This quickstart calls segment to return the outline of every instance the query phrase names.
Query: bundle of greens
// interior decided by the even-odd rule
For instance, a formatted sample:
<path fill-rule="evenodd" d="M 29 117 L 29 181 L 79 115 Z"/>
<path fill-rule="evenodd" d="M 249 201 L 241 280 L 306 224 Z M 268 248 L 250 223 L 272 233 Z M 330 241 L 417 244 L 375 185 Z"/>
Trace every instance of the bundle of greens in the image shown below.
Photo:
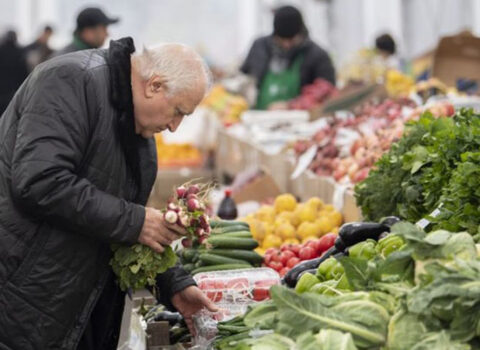
<path fill-rule="evenodd" d="M 441 215 L 434 219 L 433 228 L 444 228 L 456 231 L 465 230 L 476 235 L 480 220 L 477 207 L 480 200 L 476 185 L 479 161 L 480 141 L 480 118 L 470 110 L 463 109 L 451 118 L 444 117 L 436 119 L 429 113 L 424 114 L 419 120 L 408 124 L 404 136 L 379 161 L 367 179 L 355 187 L 357 201 L 366 219 L 376 221 L 385 216 L 396 215 L 411 222 L 427 217 L 435 209 L 440 208 Z"/>

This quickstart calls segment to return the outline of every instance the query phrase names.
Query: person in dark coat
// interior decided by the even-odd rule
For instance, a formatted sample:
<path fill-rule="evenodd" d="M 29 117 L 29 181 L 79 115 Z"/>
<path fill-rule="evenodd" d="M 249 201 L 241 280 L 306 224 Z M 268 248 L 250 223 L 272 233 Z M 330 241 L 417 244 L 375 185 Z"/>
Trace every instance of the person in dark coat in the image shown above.
<path fill-rule="evenodd" d="M 277 9 L 274 14 L 273 34 L 255 40 L 245 60 L 240 69 L 243 73 L 255 77 L 257 81 L 258 92 L 256 109 L 266 109 L 277 102 L 287 101 L 296 97 L 300 94 L 302 87 L 313 83 L 316 78 L 322 78 L 335 85 L 335 70 L 328 54 L 310 39 L 301 14 L 295 7 L 285 6 Z"/>
<path fill-rule="evenodd" d="M 49 45 L 49 41 L 53 33 L 53 28 L 47 24 L 44 28 L 40 36 L 32 43 L 26 46 L 24 49 L 27 61 L 30 71 L 33 70 L 34 67 L 50 58 L 53 52 Z"/>
<path fill-rule="evenodd" d="M 28 75 L 28 68 L 24 52 L 17 42 L 17 34 L 13 31 L 8 31 L 3 38 L 0 44 L 0 118 L 13 96 L 15 92 Z"/>
<path fill-rule="evenodd" d="M 120 19 L 116 18 L 109 18 L 100 8 L 92 7 L 83 9 L 78 15 L 76 22 L 76 28 L 74 32 L 72 42 L 60 50 L 54 53 L 54 56 L 62 55 L 68 53 L 86 49 L 99 48 L 103 46 L 108 36 L 108 25 L 117 23 Z"/>
<path fill-rule="evenodd" d="M 167 129 L 175 131 L 185 115 L 192 113 L 205 94 L 209 80 L 208 70 L 199 56 L 191 49 L 178 44 L 165 44 L 136 54 L 131 37 L 111 42 L 109 49 L 86 50 L 53 58 L 37 66 L 14 96 L 0 123 L 0 350 L 40 350 L 63 349 L 114 350 L 117 346 L 125 295 L 119 288 L 109 263 L 112 255 L 110 247 L 112 243 L 132 244 L 139 242 L 159 252 L 185 232 L 179 226 L 166 224 L 161 212 L 145 205 L 155 179 L 157 167 L 154 133 Z M 181 312 L 191 328 L 193 313 L 206 306 L 211 311 L 217 310 L 181 266 L 175 266 L 157 277 L 156 288 L 161 302 Z"/>

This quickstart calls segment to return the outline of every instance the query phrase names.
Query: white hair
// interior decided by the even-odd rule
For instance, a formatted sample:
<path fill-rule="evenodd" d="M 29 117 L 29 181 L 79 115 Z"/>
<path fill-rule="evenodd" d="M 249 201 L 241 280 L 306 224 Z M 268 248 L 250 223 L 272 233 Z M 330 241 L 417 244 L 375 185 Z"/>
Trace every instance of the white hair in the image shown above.
<path fill-rule="evenodd" d="M 133 54 L 133 59 L 136 63 L 140 75 L 144 80 L 148 80 L 154 75 L 158 75 L 165 78 L 167 90 L 170 95 L 197 87 L 201 84 L 205 84 L 205 94 L 212 84 L 211 73 L 205 62 L 197 52 L 186 45 L 173 43 L 164 43 L 148 48 L 144 48 L 142 52 Z"/>

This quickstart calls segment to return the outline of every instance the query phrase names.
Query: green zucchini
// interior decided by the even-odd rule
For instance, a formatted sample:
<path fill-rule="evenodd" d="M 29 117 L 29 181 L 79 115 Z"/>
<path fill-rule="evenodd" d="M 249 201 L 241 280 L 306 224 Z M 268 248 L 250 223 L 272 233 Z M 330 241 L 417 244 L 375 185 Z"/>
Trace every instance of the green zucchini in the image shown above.
<path fill-rule="evenodd" d="M 195 265 L 193 264 L 185 264 L 184 266 L 183 264 L 183 269 L 188 272 L 190 272 L 194 270 L 195 269 Z"/>
<path fill-rule="evenodd" d="M 229 237 L 246 238 L 251 238 L 253 237 L 251 233 L 248 231 L 239 231 L 237 232 L 233 232 L 225 233 L 220 236 L 225 237 Z"/>
<path fill-rule="evenodd" d="M 238 225 L 248 228 L 250 226 L 245 222 L 241 221 L 237 221 L 217 220 L 210 220 L 210 225 L 212 229 L 224 227 L 226 227 Z"/>
<path fill-rule="evenodd" d="M 249 268 L 248 265 L 242 264 L 227 264 L 223 265 L 219 265 L 205 266 L 197 268 L 191 273 L 194 275 L 203 272 L 209 272 L 218 271 L 229 270 L 244 269 Z"/>
<path fill-rule="evenodd" d="M 216 265 L 233 264 L 244 264 L 251 267 L 251 265 L 246 261 L 222 256 L 213 254 L 204 253 L 199 256 L 200 261 L 206 266 Z"/>
<path fill-rule="evenodd" d="M 263 257 L 257 253 L 253 251 L 248 250 L 226 249 L 212 249 L 208 251 L 209 254 L 213 254 L 230 258 L 243 260 L 248 262 L 254 265 L 259 264 L 263 262 Z"/>
<path fill-rule="evenodd" d="M 216 248 L 237 249 L 241 249 L 252 250 L 258 247 L 258 243 L 256 240 L 249 238 L 225 237 L 222 234 L 217 236 L 211 236 L 207 241 L 212 247 Z"/>
<path fill-rule="evenodd" d="M 184 261 L 191 262 L 192 262 L 194 258 L 197 253 L 198 252 L 194 249 L 190 248 L 184 248 L 182 253 L 182 257 Z"/>
<path fill-rule="evenodd" d="M 245 231 L 250 231 L 250 228 L 243 225 L 232 225 L 234 226 L 220 227 L 216 228 L 212 230 L 212 234 L 223 234 L 232 232 Z"/>

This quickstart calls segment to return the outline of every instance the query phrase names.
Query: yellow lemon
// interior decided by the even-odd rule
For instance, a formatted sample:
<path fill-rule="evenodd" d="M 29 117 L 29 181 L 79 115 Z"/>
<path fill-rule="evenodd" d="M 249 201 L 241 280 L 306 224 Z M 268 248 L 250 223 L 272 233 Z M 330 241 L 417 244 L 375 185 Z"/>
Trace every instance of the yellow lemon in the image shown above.
<path fill-rule="evenodd" d="M 295 238 L 296 236 L 296 232 L 295 227 L 288 222 L 285 222 L 276 228 L 275 233 L 278 237 L 279 236 L 283 239 Z"/>
<path fill-rule="evenodd" d="M 317 223 L 316 223 L 321 235 L 331 232 L 331 231 L 334 227 L 332 226 L 329 218 L 327 217 L 323 217 L 319 219 L 318 219 Z"/>
<path fill-rule="evenodd" d="M 302 240 L 307 237 L 314 236 L 316 235 L 316 226 L 314 223 L 308 222 L 304 222 L 298 227 L 297 232 L 297 234 Z"/>
<path fill-rule="evenodd" d="M 330 220 L 331 223 L 333 227 L 337 227 L 341 226 L 342 222 L 343 222 L 343 218 L 341 213 L 335 210 L 336 211 L 331 212 L 329 216 Z"/>
<path fill-rule="evenodd" d="M 336 227 L 332 229 L 331 232 L 335 234 L 338 234 L 339 230 L 339 227 Z"/>
<path fill-rule="evenodd" d="M 276 219 L 280 219 L 287 222 L 292 223 L 292 219 L 294 215 L 294 212 L 286 211 L 279 213 L 276 218 Z"/>
<path fill-rule="evenodd" d="M 317 211 L 312 208 L 308 206 L 304 206 L 300 212 L 299 215 L 300 222 L 312 222 L 316 220 L 317 218 Z"/>
<path fill-rule="evenodd" d="M 304 204 L 298 204 L 295 210 L 292 215 L 290 222 L 296 227 L 297 227 L 301 224 L 300 215 L 301 212 L 305 206 Z"/>
<path fill-rule="evenodd" d="M 263 206 L 257 211 L 256 216 L 256 218 L 264 222 L 273 223 L 275 219 L 275 211 L 273 207 L 271 206 Z"/>
<path fill-rule="evenodd" d="M 274 208 L 277 214 L 285 211 L 292 211 L 296 209 L 297 203 L 296 198 L 291 194 L 283 194 L 278 196 L 277 196 L 274 203 Z"/>
<path fill-rule="evenodd" d="M 303 244 L 311 240 L 315 240 L 318 238 L 315 236 L 308 236 L 302 239 L 302 244 Z"/>
<path fill-rule="evenodd" d="M 267 233 L 266 230 L 266 226 L 263 222 L 259 221 L 257 221 L 252 225 L 251 226 L 251 230 L 253 238 L 260 242 L 263 241 Z"/>
<path fill-rule="evenodd" d="M 328 212 L 336 211 L 335 210 L 335 209 L 333 205 L 329 204 L 328 204 L 326 205 L 325 205 L 323 209 Z"/>
<path fill-rule="evenodd" d="M 318 212 L 318 216 L 319 218 L 329 216 L 330 212 L 329 212 L 324 209 L 323 209 Z"/>
<path fill-rule="evenodd" d="M 270 234 L 266 236 L 263 242 L 262 248 L 266 249 L 271 248 L 278 248 L 282 244 L 282 240 L 280 237 L 273 234 Z"/>
<path fill-rule="evenodd" d="M 254 249 L 255 252 L 262 256 L 266 255 L 265 254 L 266 249 L 265 249 L 261 247 L 256 247 L 258 248 Z"/>
<path fill-rule="evenodd" d="M 322 209 L 324 205 L 324 203 L 320 198 L 316 197 L 312 197 L 305 203 L 306 205 L 311 207 L 316 211 L 318 211 Z"/>
<path fill-rule="evenodd" d="M 300 241 L 298 239 L 294 238 L 288 238 L 290 239 L 285 239 L 283 243 L 286 244 L 300 244 Z"/>

